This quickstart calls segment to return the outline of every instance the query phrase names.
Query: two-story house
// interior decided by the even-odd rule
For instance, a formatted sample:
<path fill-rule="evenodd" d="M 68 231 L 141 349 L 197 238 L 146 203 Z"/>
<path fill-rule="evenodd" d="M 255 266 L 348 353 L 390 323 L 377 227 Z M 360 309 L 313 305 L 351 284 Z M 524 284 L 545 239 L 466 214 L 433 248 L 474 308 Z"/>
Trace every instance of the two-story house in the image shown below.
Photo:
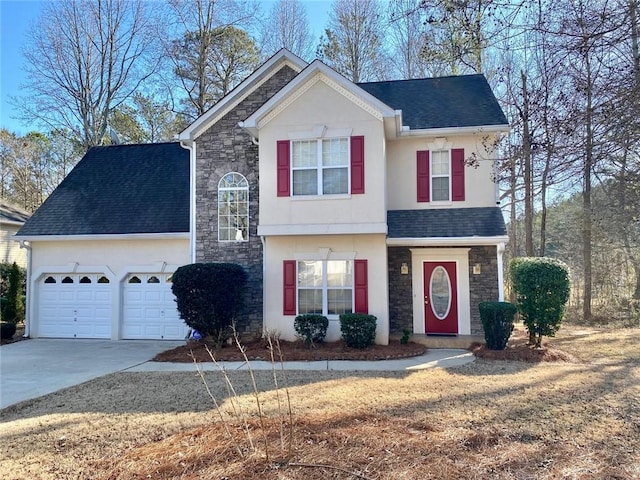
<path fill-rule="evenodd" d="M 42 293 L 75 272 L 79 283 L 89 261 L 95 282 L 109 280 L 108 336 L 112 338 L 177 338 L 183 331 L 169 331 L 167 325 L 177 320 L 169 307 L 170 295 L 151 309 L 144 307 L 145 292 L 167 292 L 171 271 L 186 260 L 241 263 L 249 274 L 249 304 L 240 331 L 279 331 L 283 339 L 295 339 L 294 317 L 303 313 L 323 313 L 330 319 L 328 341 L 340 338 L 338 315 L 344 312 L 367 312 L 378 317 L 376 343 L 387 344 L 390 333 L 407 328 L 418 334 L 473 335 L 481 334 L 477 303 L 502 298 L 502 252 L 507 239 L 493 178 L 494 141 L 509 126 L 483 75 L 354 84 L 317 60 L 309 64 L 283 49 L 178 136 L 187 158 L 172 161 L 178 177 L 189 176 L 189 187 L 182 195 L 161 181 L 151 182 L 158 150 L 181 158 L 174 146 L 124 146 L 103 148 L 99 153 L 127 159 L 127 148 L 146 158 L 140 180 L 154 185 L 138 195 L 135 182 L 129 182 L 130 205 L 147 205 L 150 197 L 162 196 L 163 188 L 188 205 L 188 222 L 172 229 L 148 217 L 144 233 L 139 225 L 124 225 L 106 232 L 103 218 L 78 236 L 48 232 L 42 219 L 59 196 L 56 191 L 18 235 L 32 246 L 31 286 L 36 295 L 30 301 L 31 334 L 42 336 L 43 311 L 51 312 L 60 295 L 43 304 Z M 86 176 L 94 175 L 109 189 L 113 173 L 95 164 L 89 173 L 84 158 L 76 168 Z M 123 248 L 131 248 L 125 262 L 108 258 Z M 113 215 L 122 216 L 128 202 L 116 202 Z M 55 336 L 55 320 L 47 320 L 46 336 Z M 109 253 L 94 261 L 100 240 Z M 130 217 L 148 214 L 129 207 Z M 120 163 L 118 175 L 126 175 L 126 161 Z M 104 192 L 105 202 L 118 192 Z M 131 308 L 131 291 L 139 302 Z M 56 261 L 45 250 L 58 253 Z M 159 329 L 161 315 L 166 326 Z M 59 190 L 69 190 L 64 181 Z"/>

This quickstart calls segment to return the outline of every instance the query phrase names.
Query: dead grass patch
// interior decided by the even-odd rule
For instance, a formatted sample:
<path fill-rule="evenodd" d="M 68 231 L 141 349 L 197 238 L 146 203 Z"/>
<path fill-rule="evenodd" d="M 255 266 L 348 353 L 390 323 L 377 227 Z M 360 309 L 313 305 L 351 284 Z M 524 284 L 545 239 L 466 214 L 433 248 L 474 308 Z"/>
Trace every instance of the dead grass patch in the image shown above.
<path fill-rule="evenodd" d="M 578 332 L 566 330 L 548 343 L 580 359 L 580 363 L 531 363 L 480 359 L 456 369 L 432 369 L 414 372 L 287 372 L 294 417 L 294 448 L 289 456 L 280 447 L 278 404 L 270 372 L 255 372 L 272 458 L 267 462 L 261 449 L 240 456 L 224 432 L 196 373 L 118 373 L 0 411 L 0 478 L 13 480 L 30 479 L 258 479 L 302 480 L 371 478 L 379 480 L 466 479 L 640 479 L 640 330 Z M 260 427 L 248 372 L 228 372 L 257 437 Z M 236 442 L 244 442 L 240 425 L 233 421 L 228 393 L 219 372 L 206 372 L 210 387 L 223 408 Z"/>

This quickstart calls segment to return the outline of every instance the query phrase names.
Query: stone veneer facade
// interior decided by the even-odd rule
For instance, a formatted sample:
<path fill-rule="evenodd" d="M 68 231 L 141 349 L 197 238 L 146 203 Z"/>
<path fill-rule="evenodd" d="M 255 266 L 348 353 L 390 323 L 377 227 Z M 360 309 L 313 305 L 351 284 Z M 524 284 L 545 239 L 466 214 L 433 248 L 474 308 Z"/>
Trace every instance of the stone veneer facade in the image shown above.
<path fill-rule="evenodd" d="M 478 304 L 483 301 L 497 301 L 499 296 L 497 266 L 497 251 L 495 246 L 475 246 L 470 248 L 469 255 L 469 273 L 471 324 L 471 335 L 483 336 L 483 330 L 479 315 Z M 399 268 L 403 262 L 411 266 L 411 252 L 409 247 L 389 247 L 388 251 L 389 305 L 390 332 L 400 334 L 405 327 L 413 332 L 413 307 L 411 274 L 402 275 Z M 476 263 L 481 265 L 481 274 L 473 275 L 473 267 Z"/>
<path fill-rule="evenodd" d="M 259 191 L 258 148 L 253 142 L 249 134 L 237 125 L 243 121 L 294 78 L 297 74 L 291 67 L 284 66 L 219 120 L 197 139 L 196 180 L 196 262 L 228 262 L 243 265 L 248 275 L 248 291 L 245 316 L 237 326 L 241 334 L 262 334 L 263 318 L 263 249 L 261 239 L 257 236 Z M 248 242 L 218 242 L 218 217 L 217 213 L 218 191 L 218 183 L 223 176 L 231 172 L 241 173 L 247 179 L 249 186 L 249 225 Z"/>

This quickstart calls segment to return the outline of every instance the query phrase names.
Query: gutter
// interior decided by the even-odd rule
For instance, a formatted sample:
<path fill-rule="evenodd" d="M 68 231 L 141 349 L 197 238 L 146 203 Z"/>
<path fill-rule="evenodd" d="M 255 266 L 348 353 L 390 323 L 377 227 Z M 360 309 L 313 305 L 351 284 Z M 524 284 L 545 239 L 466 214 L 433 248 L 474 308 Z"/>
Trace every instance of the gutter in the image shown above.
<path fill-rule="evenodd" d="M 503 124 L 499 125 L 472 126 L 466 127 L 453 127 L 437 128 L 417 129 L 413 130 L 403 125 L 402 131 L 400 134 L 401 137 L 412 136 L 442 136 L 467 134 L 498 133 L 508 133 L 511 127 L 507 124 Z"/>
<path fill-rule="evenodd" d="M 172 232 L 168 233 L 142 233 L 120 234 L 91 234 L 69 235 L 16 235 L 12 238 L 19 242 L 44 241 L 62 241 L 85 240 L 93 240 L 98 241 L 103 240 L 150 240 L 154 239 L 159 240 L 182 239 L 189 238 L 189 232 Z"/>
<path fill-rule="evenodd" d="M 489 245 L 500 245 L 508 242 L 508 236 L 494 236 L 488 237 L 472 236 L 470 237 L 435 237 L 413 238 L 387 238 L 386 242 L 388 246 L 449 246 L 449 245 L 456 246 Z"/>

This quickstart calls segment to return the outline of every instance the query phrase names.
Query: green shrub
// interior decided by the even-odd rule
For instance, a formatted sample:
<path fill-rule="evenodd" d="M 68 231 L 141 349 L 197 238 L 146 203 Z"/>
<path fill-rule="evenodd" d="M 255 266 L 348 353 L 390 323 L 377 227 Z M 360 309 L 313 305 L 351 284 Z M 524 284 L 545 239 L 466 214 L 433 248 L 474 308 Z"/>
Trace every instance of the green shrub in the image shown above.
<path fill-rule="evenodd" d="M 373 344 L 375 339 L 376 325 L 377 318 L 374 315 L 349 313 L 339 315 L 342 337 L 348 347 L 361 349 L 369 347 Z"/>
<path fill-rule="evenodd" d="M 1 318 L 6 322 L 18 323 L 24 321 L 25 313 L 23 289 L 24 275 L 23 270 L 14 262 L 9 269 L 8 274 L 8 284 L 2 309 Z"/>
<path fill-rule="evenodd" d="M 570 288 L 569 273 L 567 265 L 557 259 L 545 258 L 521 257 L 512 260 L 510 264 L 510 277 L 516 297 L 517 306 L 529 334 L 529 343 L 541 347 L 542 336 L 554 336 L 560 326 L 565 310 L 565 306 L 569 298 Z"/>
<path fill-rule="evenodd" d="M 181 318 L 190 327 L 198 331 L 204 336 L 212 336 L 218 345 L 222 345 L 230 336 L 230 330 L 236 319 L 242 312 L 244 306 L 245 288 L 247 281 L 247 275 L 245 271 L 240 265 L 228 263 L 197 263 L 179 267 L 173 275 L 172 292 L 176 296 L 177 308 Z"/>
<path fill-rule="evenodd" d="M 402 337 L 400 338 L 400 342 L 402 345 L 406 345 L 409 342 L 412 332 L 410 329 L 406 328 L 404 328 Z"/>
<path fill-rule="evenodd" d="M 514 317 L 517 312 L 517 306 L 508 302 L 481 302 L 479 305 L 480 316 L 484 331 L 485 340 L 488 348 L 492 350 L 504 350 L 507 344 L 514 327 Z"/>
<path fill-rule="evenodd" d="M 325 316 L 317 314 L 304 314 L 296 317 L 294 323 L 294 327 L 299 337 L 303 340 L 306 345 L 311 346 L 316 343 L 322 343 L 325 339 L 329 323 L 328 319 Z"/>
<path fill-rule="evenodd" d="M 11 339 L 15 335 L 16 329 L 16 324 L 12 322 L 6 322 L 2 321 L 0 324 L 0 339 L 4 340 Z"/>

